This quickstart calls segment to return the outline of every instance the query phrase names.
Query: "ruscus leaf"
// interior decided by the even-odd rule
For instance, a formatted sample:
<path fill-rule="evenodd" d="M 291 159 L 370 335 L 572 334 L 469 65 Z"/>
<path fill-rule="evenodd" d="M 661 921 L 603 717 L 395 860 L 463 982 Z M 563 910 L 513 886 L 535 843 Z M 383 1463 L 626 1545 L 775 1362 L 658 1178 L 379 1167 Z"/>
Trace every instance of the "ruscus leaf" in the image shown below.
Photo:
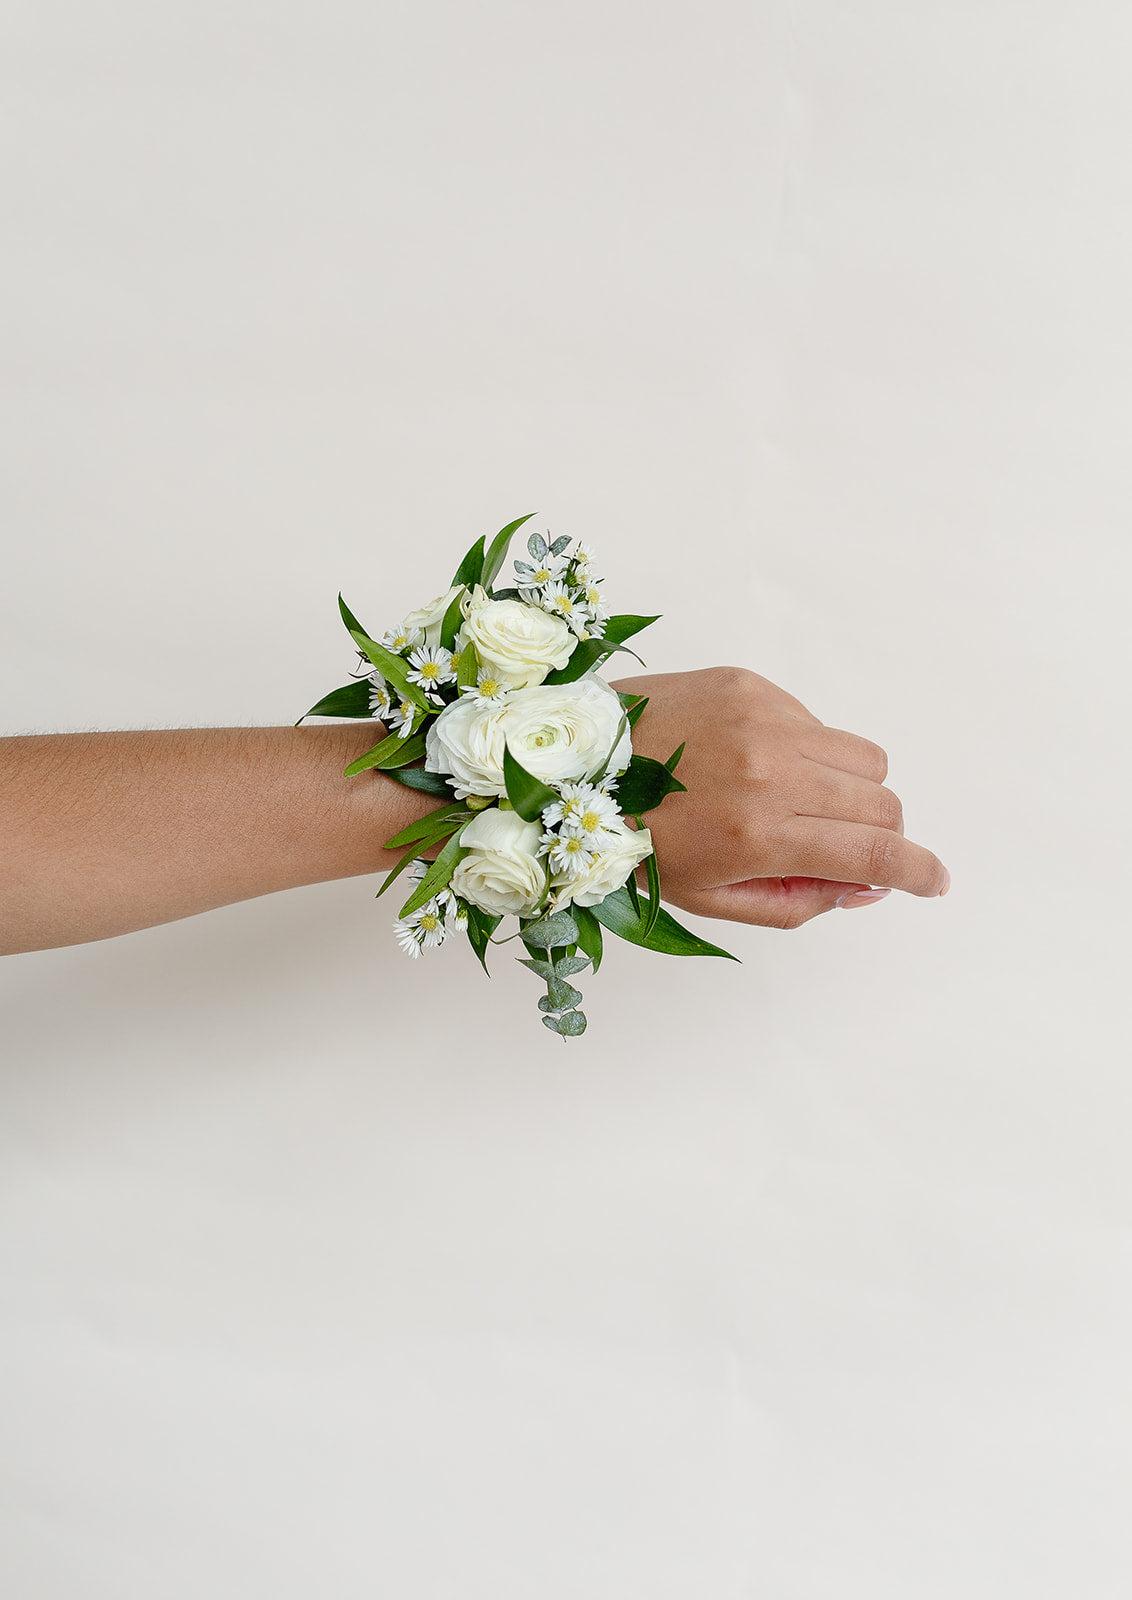
<path fill-rule="evenodd" d="M 430 866 L 417 888 L 398 914 L 402 918 L 417 910 L 447 885 L 458 862 L 467 851 L 460 846 L 460 836 L 467 823 L 462 823 L 457 829 Z"/>
<path fill-rule="evenodd" d="M 570 909 L 578 930 L 578 946 L 591 960 L 594 973 L 600 969 L 603 950 L 603 937 L 601 925 L 595 917 L 591 908 L 574 905 Z"/>
<path fill-rule="evenodd" d="M 504 750 L 503 769 L 508 798 L 516 812 L 527 822 L 533 822 L 539 819 L 543 810 L 558 798 L 556 792 L 526 771 L 511 753 L 509 748 L 505 743 Z"/>
<path fill-rule="evenodd" d="M 502 919 L 500 916 L 487 913 L 468 903 L 468 933 L 469 941 L 485 973 L 490 977 L 485 959 L 492 935 Z"/>
<path fill-rule="evenodd" d="M 482 575 L 479 581 L 489 591 L 504 564 L 511 539 L 515 532 L 536 513 L 530 513 L 510 523 L 496 535 L 487 551 L 483 564 Z"/>
<path fill-rule="evenodd" d="M 350 630 L 359 647 L 387 681 L 395 687 L 401 697 L 425 711 L 434 710 L 423 691 L 416 685 L 409 683 L 407 675 L 408 669 L 406 661 L 360 631 Z"/>
<path fill-rule="evenodd" d="M 465 820 L 470 820 L 472 813 L 468 811 L 462 802 L 456 802 L 433 811 L 411 824 L 385 843 L 383 848 L 396 849 L 424 838 L 440 829 L 445 829 L 446 825 Z"/>
<path fill-rule="evenodd" d="M 367 770 L 381 770 L 409 764 L 425 754 L 424 733 L 419 731 L 408 738 L 388 736 L 346 768 L 343 775 L 349 777 Z"/>
<path fill-rule="evenodd" d="M 388 771 L 388 776 L 405 786 L 422 792 L 451 799 L 452 790 L 448 781 L 443 775 L 427 771 L 423 768 L 406 768 Z"/>
<path fill-rule="evenodd" d="M 373 713 L 370 706 L 370 682 L 366 679 L 360 679 L 336 689 L 322 699 L 306 713 L 305 717 L 318 716 L 372 719 Z"/>
<path fill-rule="evenodd" d="M 635 909 L 625 886 L 608 895 L 592 909 L 597 920 L 606 928 L 620 937 L 654 951 L 679 956 L 714 956 L 732 960 L 738 959 L 728 952 L 701 939 L 683 927 L 662 907 L 651 932 L 645 936 L 645 922 L 639 908 Z"/>
<path fill-rule="evenodd" d="M 485 539 L 482 535 L 465 555 L 452 580 L 453 585 L 463 584 L 470 588 L 481 581 L 485 552 Z"/>
<path fill-rule="evenodd" d="M 636 816 L 655 808 L 668 793 L 685 792 L 685 787 L 675 778 L 666 765 L 651 758 L 634 754 L 627 769 L 617 780 L 617 800 L 623 814 Z"/>

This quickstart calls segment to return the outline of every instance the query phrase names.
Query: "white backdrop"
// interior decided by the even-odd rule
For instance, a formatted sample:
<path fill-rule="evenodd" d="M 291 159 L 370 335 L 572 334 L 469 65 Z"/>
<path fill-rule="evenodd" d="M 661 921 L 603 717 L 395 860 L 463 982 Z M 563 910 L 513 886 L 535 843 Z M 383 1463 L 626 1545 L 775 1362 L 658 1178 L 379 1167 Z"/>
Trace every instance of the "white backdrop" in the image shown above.
<path fill-rule="evenodd" d="M 536 1026 L 533 982 L 500 952 L 492 988 L 464 952 L 441 952 L 448 1003 L 432 1003 L 433 967 L 404 961 L 364 878 L 273 897 L 113 941 L 4 961 L 0 1578 L 19 1600 L 397 1598 L 401 1600 L 982 1600 L 1128 1596 L 1132 1475 L 1132 1189 L 1125 1017 L 1128 433 L 1132 412 L 1130 12 L 1120 2 L 574 4 L 9 0 L 0 63 L 3 82 L 4 731 L 289 722 L 349 669 L 335 592 L 377 623 L 438 592 L 466 544 L 528 510 L 596 546 L 621 607 L 664 613 L 645 654 L 660 670 L 741 661 L 889 751 L 910 832 L 952 868 L 951 895 L 828 915 L 794 935 L 705 923 L 745 964 L 671 962 L 619 945 L 586 991 L 590 1034 L 565 1047 Z"/>

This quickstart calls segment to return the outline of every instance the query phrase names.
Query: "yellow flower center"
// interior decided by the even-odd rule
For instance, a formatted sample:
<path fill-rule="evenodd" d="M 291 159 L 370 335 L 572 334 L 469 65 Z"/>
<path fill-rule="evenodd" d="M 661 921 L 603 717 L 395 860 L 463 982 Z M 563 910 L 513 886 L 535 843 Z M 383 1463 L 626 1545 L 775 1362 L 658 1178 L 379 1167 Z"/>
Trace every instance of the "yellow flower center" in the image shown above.
<path fill-rule="evenodd" d="M 558 611 L 564 614 L 570 613 L 573 608 L 573 601 L 568 595 L 561 595 L 556 597 L 555 604 Z"/>
<path fill-rule="evenodd" d="M 420 669 L 422 677 L 429 679 L 435 679 L 439 674 L 439 665 L 434 661 L 428 661 L 423 664 Z"/>
<path fill-rule="evenodd" d="M 491 678 L 487 678 L 482 681 L 480 688 L 481 694 L 488 698 L 493 697 L 499 693 L 500 687 L 499 681 Z"/>
<path fill-rule="evenodd" d="M 424 913 L 419 919 L 419 925 L 427 931 L 435 931 L 440 925 L 439 917 L 432 913 Z"/>
<path fill-rule="evenodd" d="M 600 824 L 600 818 L 596 812 L 589 811 L 582 816 L 580 825 L 588 832 L 596 831 Z"/>
<path fill-rule="evenodd" d="M 576 853 L 583 849 L 583 843 L 579 838 L 571 837 L 565 841 L 565 848 L 568 853 Z"/>

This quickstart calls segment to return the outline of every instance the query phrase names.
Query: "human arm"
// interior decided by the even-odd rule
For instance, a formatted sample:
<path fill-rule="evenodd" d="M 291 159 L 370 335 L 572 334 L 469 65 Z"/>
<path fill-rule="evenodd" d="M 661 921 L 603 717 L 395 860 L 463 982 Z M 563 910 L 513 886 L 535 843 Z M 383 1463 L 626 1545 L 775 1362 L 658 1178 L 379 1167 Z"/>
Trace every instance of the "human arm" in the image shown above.
<path fill-rule="evenodd" d="M 380 844 L 440 802 L 375 773 L 343 778 L 343 768 L 374 743 L 375 723 L 315 727 L 173 730 L 0 738 L 0 953 L 16 953 L 101 939 L 302 884 L 389 870 L 397 859 Z M 824 726 L 784 690 L 738 668 L 625 679 L 617 687 L 651 697 L 633 735 L 636 749 L 663 760 L 684 739 L 688 747 L 678 773 L 689 793 L 673 795 L 644 819 L 653 834 L 665 900 L 693 914 L 792 928 L 870 884 L 926 895 L 942 893 L 947 875 L 935 856 L 903 839 L 899 802 L 883 785 L 885 754 L 868 741 Z"/>

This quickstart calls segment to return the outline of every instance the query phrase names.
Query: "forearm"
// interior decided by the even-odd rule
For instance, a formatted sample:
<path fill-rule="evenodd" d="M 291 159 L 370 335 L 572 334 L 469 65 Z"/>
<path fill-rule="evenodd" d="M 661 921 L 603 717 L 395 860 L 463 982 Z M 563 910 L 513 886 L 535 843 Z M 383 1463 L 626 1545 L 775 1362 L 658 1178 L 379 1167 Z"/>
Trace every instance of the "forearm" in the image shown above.
<path fill-rule="evenodd" d="M 0 955 L 98 940 L 298 885 L 388 870 L 397 859 L 381 843 L 440 802 L 370 772 L 343 779 L 343 768 L 372 746 L 380 729 L 368 723 L 347 726 L 207 729 L 31 736 L 0 739 Z"/>

